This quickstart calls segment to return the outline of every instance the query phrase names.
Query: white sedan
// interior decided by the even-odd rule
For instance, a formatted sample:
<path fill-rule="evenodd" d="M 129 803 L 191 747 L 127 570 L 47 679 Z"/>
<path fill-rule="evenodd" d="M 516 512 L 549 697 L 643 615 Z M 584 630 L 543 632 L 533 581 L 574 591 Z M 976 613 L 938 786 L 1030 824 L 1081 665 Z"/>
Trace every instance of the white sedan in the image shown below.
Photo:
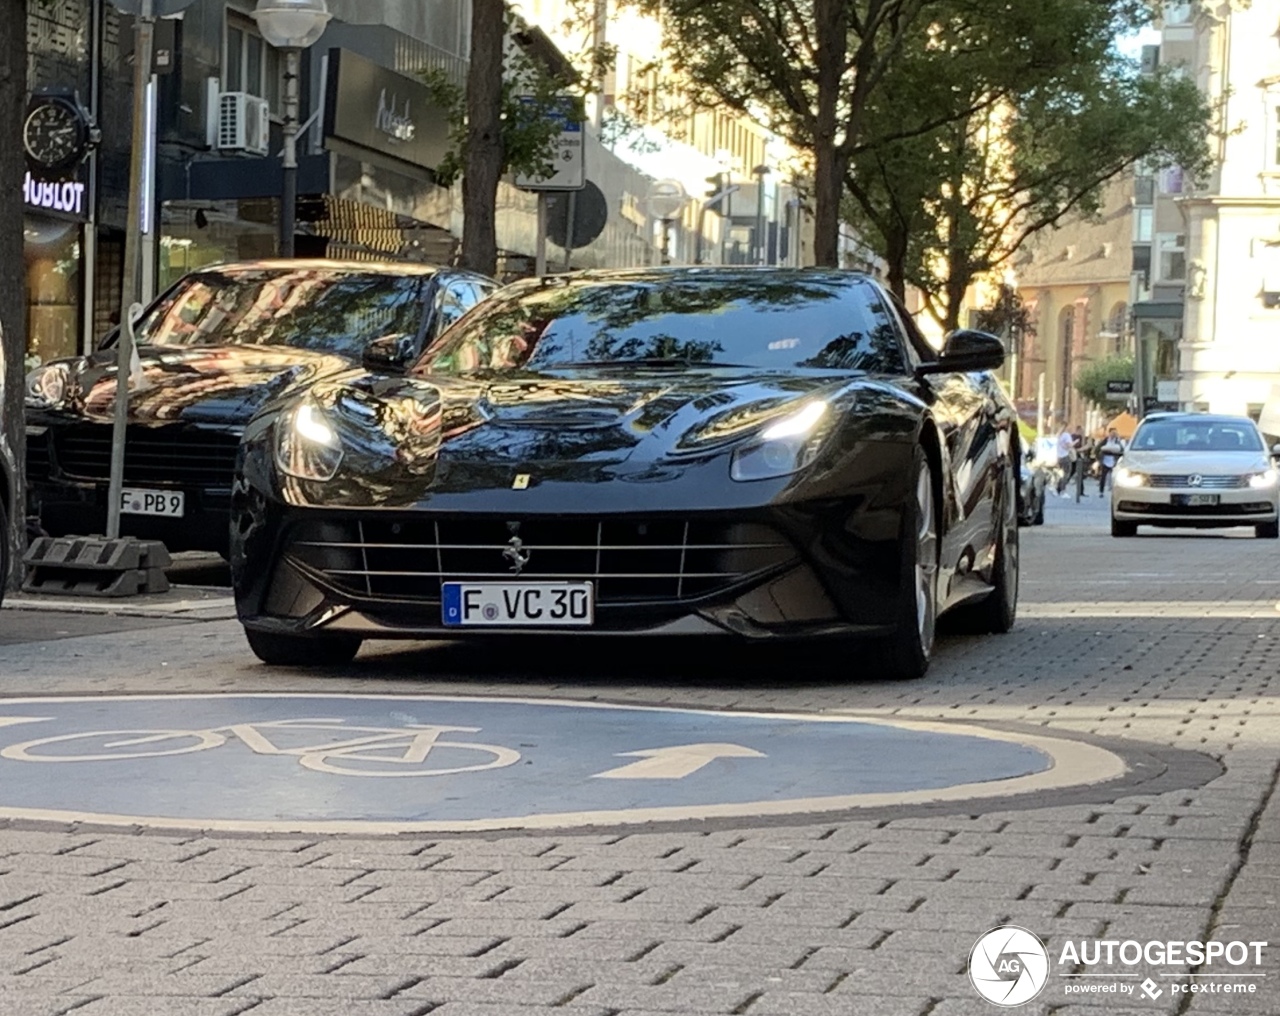
<path fill-rule="evenodd" d="M 1258 538 L 1280 538 L 1280 477 L 1274 460 L 1278 447 L 1269 451 L 1257 425 L 1249 418 L 1193 413 L 1159 413 L 1144 418 L 1113 474 L 1111 510 L 1112 536 L 1134 536 L 1138 525 L 1209 528 L 1252 525 Z"/>

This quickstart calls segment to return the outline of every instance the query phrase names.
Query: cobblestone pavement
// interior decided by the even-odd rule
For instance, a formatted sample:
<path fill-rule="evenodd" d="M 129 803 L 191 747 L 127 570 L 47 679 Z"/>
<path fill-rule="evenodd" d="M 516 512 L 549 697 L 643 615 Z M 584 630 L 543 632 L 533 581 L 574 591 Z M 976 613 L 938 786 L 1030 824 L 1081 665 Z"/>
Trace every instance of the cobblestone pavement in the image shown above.
<path fill-rule="evenodd" d="M 964 972 L 976 937 L 999 924 L 1019 924 L 1045 939 L 1056 969 L 1043 995 L 1015 1012 L 1035 1016 L 1280 1012 L 1280 909 L 1280 807 L 1272 800 L 1280 754 L 1278 711 L 1280 546 L 1239 533 L 1107 537 L 1104 502 L 1049 499 L 1049 525 L 1024 531 L 1023 618 L 1009 636 L 945 639 L 927 679 L 902 684 L 877 681 L 854 661 L 662 650 L 617 653 L 604 645 L 549 647 L 527 655 L 472 647 L 368 647 L 353 667 L 323 676 L 267 670 L 252 661 L 233 621 L 211 621 L 0 647 L 0 694 L 11 696 L 96 692 L 327 691 L 525 695 L 765 709 L 832 710 L 1026 724 L 1205 752 L 1223 761 L 1226 773 L 1203 788 L 1126 797 L 1114 802 L 877 821 L 818 821 L 653 833 L 376 839 L 175 835 L 16 825 L 0 826 L 0 1012 L 17 1016 L 189 1016 L 653 1016 L 657 1014 L 777 1016 L 991 1016 L 999 1010 L 977 997 Z M 1186 979 L 1153 980 L 1159 995 L 1065 994 L 1057 959 L 1063 941 L 1098 937 L 1111 939 L 1272 941 L 1256 981 L 1199 980 L 1204 987 L 1252 984 L 1254 995 L 1174 992 Z"/>

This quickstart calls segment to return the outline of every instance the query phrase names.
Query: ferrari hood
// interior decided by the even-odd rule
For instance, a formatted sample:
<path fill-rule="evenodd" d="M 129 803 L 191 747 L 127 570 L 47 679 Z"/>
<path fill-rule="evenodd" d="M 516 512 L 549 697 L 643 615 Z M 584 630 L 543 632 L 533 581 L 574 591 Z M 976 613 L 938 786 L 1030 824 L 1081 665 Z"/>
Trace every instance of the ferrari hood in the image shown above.
<path fill-rule="evenodd" d="M 242 426 L 267 402 L 293 388 L 354 367 L 350 360 L 340 356 L 291 347 L 230 345 L 186 347 L 140 346 L 141 380 L 130 382 L 129 420 L 138 424 L 178 421 Z M 117 389 L 115 350 L 107 350 L 77 362 L 69 379 L 66 413 L 98 422 L 109 422 L 113 416 Z"/>
<path fill-rule="evenodd" d="M 831 396 L 849 381 L 828 376 L 797 376 L 727 370 L 667 375 L 659 371 L 619 377 L 607 373 L 571 379 L 540 376 L 483 383 L 450 380 L 438 382 L 444 410 L 444 433 L 440 454 L 443 459 L 479 458 L 510 463 L 589 460 L 596 463 L 688 457 L 731 443 L 811 398 Z"/>

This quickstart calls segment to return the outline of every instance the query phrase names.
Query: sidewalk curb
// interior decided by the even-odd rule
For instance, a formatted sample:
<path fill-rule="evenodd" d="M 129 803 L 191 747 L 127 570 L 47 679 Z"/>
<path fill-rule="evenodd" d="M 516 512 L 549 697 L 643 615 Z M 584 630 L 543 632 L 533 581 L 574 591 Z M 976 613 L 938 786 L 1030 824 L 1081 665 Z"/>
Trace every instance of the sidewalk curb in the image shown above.
<path fill-rule="evenodd" d="M 233 597 L 228 595 L 188 597 L 164 602 L 134 603 L 115 600 L 74 597 L 35 596 L 29 594 L 6 597 L 0 609 L 11 610 L 115 615 L 137 617 L 208 621 L 234 619 L 236 615 Z"/>

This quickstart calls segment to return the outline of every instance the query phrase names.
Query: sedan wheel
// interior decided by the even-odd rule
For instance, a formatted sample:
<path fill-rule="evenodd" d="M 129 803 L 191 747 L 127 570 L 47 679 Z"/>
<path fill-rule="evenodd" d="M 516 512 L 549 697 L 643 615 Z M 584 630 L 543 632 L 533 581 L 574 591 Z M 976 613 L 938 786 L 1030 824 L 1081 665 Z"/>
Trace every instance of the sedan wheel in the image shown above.
<path fill-rule="evenodd" d="M 1134 522 L 1117 520 L 1112 516 L 1111 523 L 1111 535 L 1114 537 L 1132 537 L 1136 535 L 1137 531 L 1137 524 Z"/>
<path fill-rule="evenodd" d="M 937 581 L 940 550 L 933 476 L 923 449 L 916 448 L 914 463 L 915 482 L 905 512 L 901 553 L 902 567 L 898 629 L 885 646 L 885 663 L 892 676 L 903 678 L 920 677 L 927 669 L 934 643 L 937 617 Z"/>

